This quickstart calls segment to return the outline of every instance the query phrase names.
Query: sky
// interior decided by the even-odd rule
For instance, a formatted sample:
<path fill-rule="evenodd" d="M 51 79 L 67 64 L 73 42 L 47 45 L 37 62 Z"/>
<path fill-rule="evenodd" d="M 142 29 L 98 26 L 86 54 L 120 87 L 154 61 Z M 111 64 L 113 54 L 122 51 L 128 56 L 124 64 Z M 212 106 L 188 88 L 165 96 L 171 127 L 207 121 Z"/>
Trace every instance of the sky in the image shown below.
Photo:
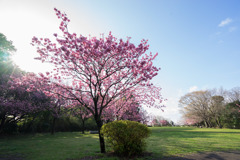
<path fill-rule="evenodd" d="M 49 70 L 50 66 L 41 64 L 40 62 L 32 59 L 37 56 L 36 49 L 30 43 L 33 36 L 53 38 L 53 33 L 60 33 L 58 28 L 60 22 L 55 15 L 53 8 L 55 7 L 66 13 L 71 21 L 69 24 L 69 31 L 88 36 L 88 35 L 99 37 L 102 33 L 106 35 L 111 31 L 113 35 L 120 39 L 121 38 L 132 37 L 131 42 L 138 45 L 142 39 L 148 39 L 150 47 L 149 52 L 155 53 L 158 52 L 158 56 L 154 61 L 154 65 L 161 68 L 160 72 L 153 80 L 154 84 L 162 87 L 162 94 L 164 98 L 168 99 L 165 104 L 164 112 L 156 109 L 150 109 L 149 112 L 156 115 L 164 117 L 177 123 L 181 120 L 181 109 L 178 105 L 179 98 L 185 94 L 192 91 L 217 88 L 231 89 L 240 85 L 240 71 L 239 67 L 240 53 L 240 0 L 234 0 L 149 0 L 67 0 L 0 0 L 0 32 L 7 36 L 8 40 L 12 41 L 17 50 L 13 58 L 16 63 L 23 69 L 27 71 L 42 72 Z"/>

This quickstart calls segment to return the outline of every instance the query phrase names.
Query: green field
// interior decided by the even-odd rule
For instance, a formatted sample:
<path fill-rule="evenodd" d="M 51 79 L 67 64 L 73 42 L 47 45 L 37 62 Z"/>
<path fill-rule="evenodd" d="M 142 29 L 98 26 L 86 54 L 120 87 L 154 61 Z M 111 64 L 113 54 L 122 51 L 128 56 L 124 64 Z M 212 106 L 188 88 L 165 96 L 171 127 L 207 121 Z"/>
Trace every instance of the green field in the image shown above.
<path fill-rule="evenodd" d="M 17 156 L 24 157 L 24 159 L 45 160 L 78 160 L 84 157 L 103 159 L 107 159 L 111 160 L 120 158 L 110 156 L 111 154 L 104 155 L 99 152 L 98 134 L 86 134 L 84 135 L 79 132 L 67 132 L 65 133 L 57 133 L 54 135 L 46 134 L 24 135 L 0 137 L 0 157 L 12 157 Z M 168 156 L 183 156 L 189 154 L 200 152 L 211 151 L 240 150 L 240 130 L 228 129 L 207 129 L 184 127 L 151 127 L 152 133 L 148 141 L 147 156 L 137 159 L 156 159 Z"/>

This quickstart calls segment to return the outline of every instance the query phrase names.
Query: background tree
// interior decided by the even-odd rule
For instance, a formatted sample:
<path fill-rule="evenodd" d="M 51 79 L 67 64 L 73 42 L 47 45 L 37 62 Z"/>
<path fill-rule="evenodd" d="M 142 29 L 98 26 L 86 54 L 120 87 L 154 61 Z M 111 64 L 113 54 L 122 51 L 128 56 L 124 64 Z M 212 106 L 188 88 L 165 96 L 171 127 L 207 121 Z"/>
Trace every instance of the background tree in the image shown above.
<path fill-rule="evenodd" d="M 206 127 L 212 127 L 211 118 L 210 109 L 209 105 L 211 97 L 211 92 L 207 91 L 196 91 L 187 94 L 181 97 L 179 101 L 179 105 L 183 107 L 184 116 L 188 118 L 186 119 L 192 119 L 192 117 L 201 121 L 203 121 Z"/>
<path fill-rule="evenodd" d="M 181 97 L 180 102 L 179 100 L 179 105 L 184 107 L 183 110 L 184 119 L 190 121 L 198 122 L 198 125 L 203 124 L 207 127 L 216 127 L 220 128 L 224 127 L 233 128 L 238 128 L 239 120 L 238 112 L 238 108 L 235 104 L 239 104 L 239 98 L 238 100 L 240 94 L 239 93 L 238 87 L 234 88 L 229 91 L 223 90 L 221 87 L 219 90 L 215 89 L 203 91 L 198 91 L 189 93 Z"/>
<path fill-rule="evenodd" d="M 24 104 L 26 104 L 26 109 L 28 105 L 26 99 L 31 97 L 27 96 L 29 95 L 23 94 L 24 91 L 20 89 L 13 89 L 9 88 L 11 87 L 8 83 L 10 79 L 10 75 L 16 75 L 21 72 L 19 68 L 16 66 L 14 64 L 10 59 L 10 55 L 16 50 L 11 41 L 7 40 L 6 36 L 4 34 L 0 33 L 0 132 L 2 132 L 5 124 L 10 124 L 10 123 L 14 124 L 15 120 L 19 119 L 19 113 L 22 112 Z"/>
<path fill-rule="evenodd" d="M 37 111 L 42 110 L 45 108 L 50 105 L 50 103 L 48 99 L 43 93 L 35 91 L 31 92 L 27 92 L 26 90 L 27 86 L 23 87 L 14 87 L 8 83 L 3 85 L 5 86 L 0 86 L 2 90 L 0 96 L 0 121 L 1 119 L 0 131 L 3 131 L 4 125 L 12 123 L 15 124 L 20 120 L 24 118 L 24 116 L 30 113 L 39 112 Z"/>
<path fill-rule="evenodd" d="M 240 87 L 236 87 L 232 88 L 230 91 L 229 90 L 227 94 L 228 98 L 228 102 L 235 102 L 240 100 Z"/>
<path fill-rule="evenodd" d="M 40 92 L 44 94 L 49 100 L 51 102 L 47 107 L 43 108 L 42 109 L 42 110 L 46 110 L 50 112 L 53 118 L 52 121 L 51 134 L 54 134 L 55 132 L 55 124 L 57 119 L 64 115 L 65 112 L 66 114 L 66 107 L 70 105 L 71 103 L 72 102 L 67 99 L 66 99 L 59 94 L 63 91 L 61 91 L 60 88 L 52 86 L 49 84 L 47 79 L 43 79 L 39 76 L 38 76 L 33 73 L 27 73 L 19 77 L 13 77 L 12 86 L 15 86 L 13 87 L 18 88 L 25 87 L 26 91 L 31 92 Z"/>
<path fill-rule="evenodd" d="M 72 114 L 79 119 L 80 119 L 80 120 L 82 124 L 82 134 L 85 134 L 85 124 L 86 120 L 92 116 L 90 112 L 84 107 L 83 107 L 77 103 L 74 104 L 74 101 L 73 104 L 69 105 L 68 109 L 69 108 L 71 112 L 71 114 Z"/>
<path fill-rule="evenodd" d="M 143 124 L 148 125 L 150 121 L 150 114 L 143 108 L 141 108 L 140 111 L 140 113 L 139 113 L 141 117 L 141 121 L 139 121 Z"/>
<path fill-rule="evenodd" d="M 6 36 L 4 34 L 0 33 L 0 62 L 4 61 L 9 60 L 9 55 L 10 57 L 11 53 L 16 51 L 16 48 L 13 46 L 12 41 L 7 40 Z"/>
<path fill-rule="evenodd" d="M 225 106 L 224 97 L 222 96 L 212 96 L 210 100 L 210 104 L 209 108 L 211 116 L 214 120 L 217 126 L 217 127 L 222 128 L 223 118 L 224 115 L 226 110 Z"/>
<path fill-rule="evenodd" d="M 169 121 L 168 120 L 161 116 L 153 116 L 152 118 L 151 125 L 154 126 L 166 126 L 171 125 L 174 123 Z"/>
<path fill-rule="evenodd" d="M 239 106 L 237 105 L 240 105 L 240 101 L 238 100 L 236 101 L 234 101 L 226 104 L 226 113 L 224 119 L 224 127 L 231 128 L 240 128 L 240 117 Z"/>
<path fill-rule="evenodd" d="M 192 118 L 186 117 L 185 118 L 183 122 L 184 125 L 191 126 L 198 125 L 199 123 L 200 122 L 196 119 L 198 118 L 190 117 Z"/>
<path fill-rule="evenodd" d="M 105 109 L 114 104 L 119 100 L 124 98 L 129 99 L 126 96 L 128 92 L 133 92 L 138 87 L 146 91 L 141 93 L 135 94 L 138 99 L 147 106 L 152 106 L 160 108 L 160 104 L 163 100 L 158 87 L 154 87 L 150 82 L 151 79 L 156 76 L 159 69 L 154 66 L 152 62 L 157 55 L 145 54 L 149 47 L 146 40 L 142 40 L 140 44 L 136 46 L 129 41 L 130 37 L 124 42 L 121 38 L 118 43 L 117 39 L 110 34 L 105 38 L 98 39 L 94 37 L 87 38 L 82 35 L 78 36 L 74 33 L 70 34 L 67 27 L 69 20 L 65 14 L 56 9 L 55 9 L 57 17 L 61 19 L 60 29 L 63 35 L 61 37 L 55 34 L 57 43 L 52 43 L 48 38 L 40 39 L 34 37 L 32 40 L 32 45 L 36 45 L 39 55 L 38 59 L 42 61 L 51 63 L 55 66 L 55 70 L 41 77 L 44 79 L 49 79 L 49 82 L 53 84 L 52 86 L 60 88 L 62 89 L 61 96 L 69 99 L 78 101 L 80 105 L 84 107 L 93 115 L 98 127 L 101 152 L 105 153 L 105 146 L 104 139 L 100 133 L 100 130 L 103 124 L 102 115 Z"/>

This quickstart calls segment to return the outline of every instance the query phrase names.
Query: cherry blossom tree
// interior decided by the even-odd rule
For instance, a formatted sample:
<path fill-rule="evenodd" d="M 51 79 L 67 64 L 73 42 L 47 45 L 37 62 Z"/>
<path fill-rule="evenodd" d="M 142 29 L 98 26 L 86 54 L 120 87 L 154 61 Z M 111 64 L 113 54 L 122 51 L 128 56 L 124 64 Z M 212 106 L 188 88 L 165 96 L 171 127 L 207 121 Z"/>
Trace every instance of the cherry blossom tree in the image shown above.
<path fill-rule="evenodd" d="M 121 99 L 130 99 L 126 96 L 133 96 L 127 93 L 133 93 L 138 102 L 145 106 L 161 108 L 161 104 L 163 100 L 161 93 L 161 88 L 153 86 L 150 80 L 158 74 L 159 69 L 153 65 L 153 61 L 158 54 L 153 55 L 150 51 L 149 55 L 145 52 L 150 48 L 146 40 L 142 40 L 140 44 L 136 46 L 130 42 L 130 37 L 125 41 L 121 39 L 119 40 L 110 33 L 107 37 L 98 38 L 94 37 L 87 37 L 68 32 L 68 24 L 70 21 L 65 13 L 61 12 L 55 8 L 56 16 L 61 19 L 60 30 L 63 32 L 61 36 L 54 34 L 56 38 L 56 42 L 52 42 L 50 39 L 33 37 L 31 45 L 36 46 L 39 55 L 36 59 L 49 63 L 54 64 L 54 70 L 43 75 L 40 77 L 43 79 L 49 80 L 54 87 L 59 88 L 62 92 L 55 92 L 65 98 L 77 101 L 80 105 L 89 111 L 93 116 L 98 127 L 101 152 L 105 154 L 105 146 L 104 139 L 100 133 L 100 130 L 103 124 L 103 113 L 111 107 L 117 104 Z"/>
<path fill-rule="evenodd" d="M 121 99 L 119 99 L 114 103 L 110 106 L 107 107 L 103 112 L 103 119 L 107 122 L 117 120 L 128 120 L 137 121 L 141 122 L 143 117 L 142 116 L 141 110 L 142 106 L 141 105 L 137 100 L 133 92 L 129 92 Z"/>
<path fill-rule="evenodd" d="M 169 122 L 166 120 L 160 120 L 160 124 L 161 126 L 165 126 L 169 125 Z"/>
<path fill-rule="evenodd" d="M 159 124 L 159 123 L 157 119 L 153 119 L 151 123 L 152 126 L 158 126 Z"/>
<path fill-rule="evenodd" d="M 51 114 L 53 117 L 52 125 L 51 134 L 54 134 L 55 132 L 55 123 L 57 119 L 61 117 L 65 113 L 66 109 L 72 102 L 62 96 L 61 95 L 63 91 L 62 92 L 61 88 L 57 87 L 53 84 L 49 83 L 49 80 L 47 79 L 42 78 L 43 75 L 40 73 L 38 77 L 35 73 L 27 73 L 19 77 L 12 77 L 13 81 L 12 82 L 12 86 L 16 87 L 14 88 L 19 88 L 24 86 L 26 91 L 31 92 L 35 91 L 36 92 L 40 92 L 44 94 L 48 98 L 51 103 L 47 108 L 41 108 L 44 110 L 48 110 Z"/>
<path fill-rule="evenodd" d="M 200 122 L 196 119 L 192 118 L 187 118 L 185 119 L 184 120 L 184 125 L 190 125 L 191 126 L 196 124 Z"/>
<path fill-rule="evenodd" d="M 37 112 L 44 109 L 45 108 L 50 105 L 50 102 L 48 98 L 41 92 L 36 91 L 28 92 L 26 90 L 27 86 L 23 85 L 21 86 L 23 87 L 14 87 L 12 84 L 12 80 L 8 78 L 8 83 L 1 83 L 0 81 L 0 118 L 1 122 L 0 127 L 0 131 L 2 131 L 5 124 L 7 123 L 16 122 L 22 119 L 26 114 Z"/>
<path fill-rule="evenodd" d="M 170 122 L 163 117 L 161 116 L 153 116 L 152 118 L 151 125 L 154 126 L 165 126 L 170 125 Z"/>

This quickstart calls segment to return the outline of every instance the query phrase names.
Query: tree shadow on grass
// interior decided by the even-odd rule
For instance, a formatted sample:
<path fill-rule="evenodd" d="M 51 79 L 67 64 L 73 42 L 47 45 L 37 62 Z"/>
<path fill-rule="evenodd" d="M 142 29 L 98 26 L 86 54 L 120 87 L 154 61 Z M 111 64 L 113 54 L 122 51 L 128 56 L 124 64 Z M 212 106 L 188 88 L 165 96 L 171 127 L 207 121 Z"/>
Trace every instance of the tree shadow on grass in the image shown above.
<path fill-rule="evenodd" d="M 22 154 L 0 154 L 0 160 L 25 160 L 25 156 Z"/>
<path fill-rule="evenodd" d="M 161 159 L 164 160 L 238 160 L 240 157 L 240 151 L 223 151 L 221 152 L 199 152 L 195 154 L 187 155 L 183 157 L 168 157 Z"/>
<path fill-rule="evenodd" d="M 65 159 L 68 160 L 94 160 L 102 158 L 102 156 L 85 156 L 85 157 L 74 159 Z"/>
<path fill-rule="evenodd" d="M 87 156 L 82 158 L 76 159 L 66 159 L 69 160 L 92 160 L 101 159 L 105 157 L 110 158 L 118 157 L 119 158 L 122 160 L 140 159 L 149 160 L 235 160 L 239 159 L 240 155 L 240 151 L 224 151 L 222 152 L 199 152 L 194 154 L 188 155 L 165 157 L 160 157 L 152 155 L 152 153 L 148 152 L 146 152 L 140 156 L 136 157 L 130 157 L 132 158 L 124 157 L 119 157 L 117 156 L 113 153 L 108 153 L 104 155 L 106 156 Z"/>

